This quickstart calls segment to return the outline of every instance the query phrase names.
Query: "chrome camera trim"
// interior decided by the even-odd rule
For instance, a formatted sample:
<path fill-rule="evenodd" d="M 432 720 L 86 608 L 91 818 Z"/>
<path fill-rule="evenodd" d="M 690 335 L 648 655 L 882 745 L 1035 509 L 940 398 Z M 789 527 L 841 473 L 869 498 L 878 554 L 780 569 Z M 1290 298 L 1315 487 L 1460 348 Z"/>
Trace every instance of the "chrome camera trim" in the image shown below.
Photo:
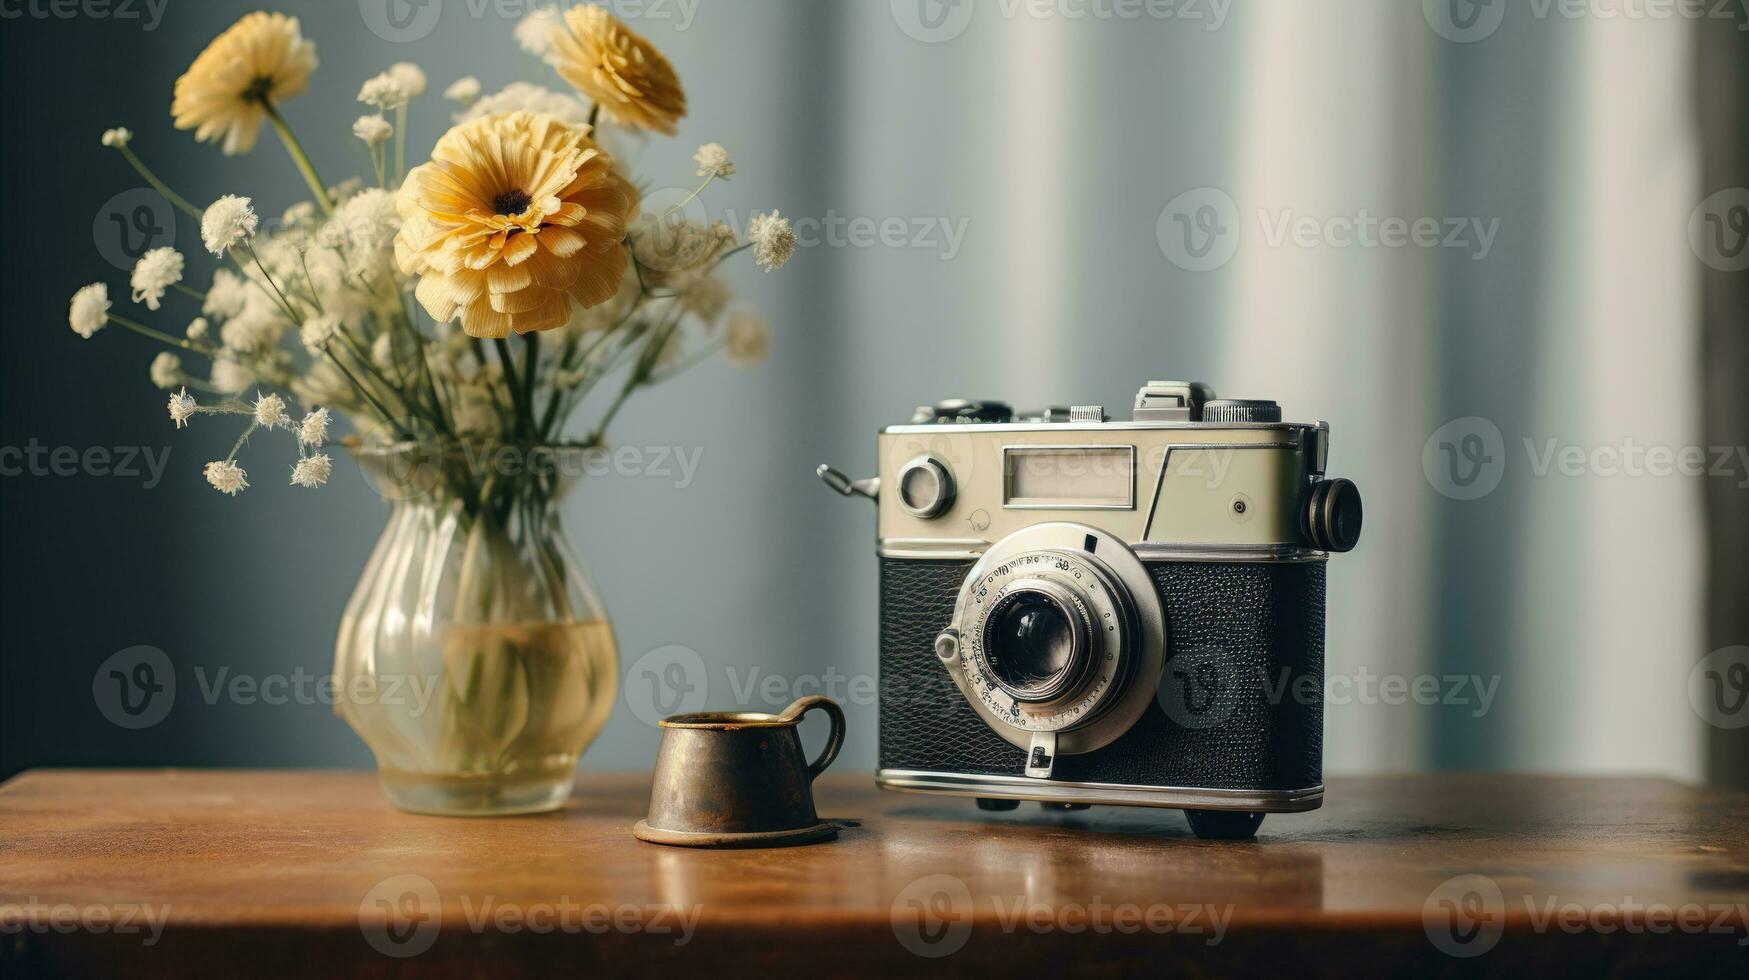
<path fill-rule="evenodd" d="M 882 769 L 877 772 L 876 785 L 887 790 L 992 799 L 1025 800 L 1056 803 L 1071 803 L 1273 813 L 1305 812 L 1321 808 L 1325 790 L 1324 784 L 1295 790 L 1254 790 L 1178 787 L 1163 787 L 1048 780 L 1019 776 L 979 775 L 911 770 Z"/>

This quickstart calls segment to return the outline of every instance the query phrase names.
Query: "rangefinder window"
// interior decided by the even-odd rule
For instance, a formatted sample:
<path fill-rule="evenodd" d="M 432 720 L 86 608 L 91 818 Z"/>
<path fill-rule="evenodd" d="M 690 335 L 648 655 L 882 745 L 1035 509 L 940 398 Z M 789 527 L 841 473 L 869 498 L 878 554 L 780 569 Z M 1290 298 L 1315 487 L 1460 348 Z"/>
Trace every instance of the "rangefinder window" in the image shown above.
<path fill-rule="evenodd" d="M 1134 509 L 1135 447 L 1126 446 L 1010 446 L 1004 448 L 1005 472 L 1004 506 L 1012 508 L 1059 509 Z"/>

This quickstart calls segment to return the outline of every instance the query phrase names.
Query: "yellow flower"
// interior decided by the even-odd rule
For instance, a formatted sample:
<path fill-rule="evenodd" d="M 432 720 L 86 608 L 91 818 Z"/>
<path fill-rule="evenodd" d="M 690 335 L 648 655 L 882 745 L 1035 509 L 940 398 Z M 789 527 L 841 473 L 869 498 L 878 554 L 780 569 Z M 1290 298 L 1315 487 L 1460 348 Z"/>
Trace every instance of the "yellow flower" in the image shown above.
<path fill-rule="evenodd" d="M 205 142 L 221 141 L 226 156 L 252 150 L 270 102 L 276 105 L 302 92 L 317 64 L 314 44 L 301 36 L 298 19 L 277 13 L 251 12 L 214 39 L 175 84 L 172 112 L 176 129 L 196 129 L 196 139 Z"/>
<path fill-rule="evenodd" d="M 599 104 L 611 119 L 623 125 L 675 135 L 677 121 L 686 114 L 686 98 L 671 64 L 644 38 L 632 31 L 601 6 L 581 5 L 566 11 L 563 28 L 553 32 L 547 58 L 562 78 Z"/>
<path fill-rule="evenodd" d="M 613 169 L 613 162 L 589 137 L 587 127 L 569 125 L 550 115 L 519 112 L 480 118 L 454 127 L 437 142 L 429 162 L 410 171 L 395 203 L 404 223 L 394 242 L 401 271 L 420 277 L 415 296 L 439 323 L 458 317 L 469 336 L 494 338 L 561 327 L 571 318 L 571 299 L 586 308 L 608 301 L 616 294 L 629 262 L 622 241 L 639 208 L 639 192 Z"/>

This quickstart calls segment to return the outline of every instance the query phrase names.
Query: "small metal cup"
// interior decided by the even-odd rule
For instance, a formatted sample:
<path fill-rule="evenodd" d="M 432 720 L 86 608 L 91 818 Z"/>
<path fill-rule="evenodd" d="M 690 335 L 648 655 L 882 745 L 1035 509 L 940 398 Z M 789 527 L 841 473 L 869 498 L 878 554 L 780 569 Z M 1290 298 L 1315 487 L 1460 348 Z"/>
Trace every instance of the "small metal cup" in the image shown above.
<path fill-rule="evenodd" d="M 819 820 L 811 794 L 812 781 L 835 760 L 845 737 L 845 715 L 833 699 L 815 694 L 798 699 L 779 714 L 743 712 L 701 713 L 673 716 L 660 722 L 663 732 L 648 815 L 634 826 L 633 836 L 652 843 L 701 847 L 772 847 L 834 839 L 842 823 Z M 797 728 L 805 713 L 815 708 L 825 709 L 832 725 L 826 746 L 812 763 L 806 762 Z"/>

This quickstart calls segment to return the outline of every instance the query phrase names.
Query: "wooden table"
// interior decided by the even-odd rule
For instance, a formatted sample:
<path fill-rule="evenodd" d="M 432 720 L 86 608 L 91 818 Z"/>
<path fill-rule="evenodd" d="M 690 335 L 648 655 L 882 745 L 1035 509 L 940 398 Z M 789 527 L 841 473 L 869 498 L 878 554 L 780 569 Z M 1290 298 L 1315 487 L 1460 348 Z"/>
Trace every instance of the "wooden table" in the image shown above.
<path fill-rule="evenodd" d="M 861 819 L 838 843 L 765 851 L 697 851 L 642 844 L 628 834 L 646 804 L 647 777 L 586 775 L 570 807 L 553 815 L 497 819 L 428 818 L 390 810 L 366 772 L 35 771 L 0 785 L 0 975 L 263 975 L 747 975 L 1134 973 L 1153 975 L 1458 975 L 1533 970 L 1583 975 L 1749 976 L 1749 796 L 1703 791 L 1660 780 L 1447 775 L 1332 780 L 1322 811 L 1268 818 L 1256 843 L 1198 842 L 1174 812 L 1099 807 L 1085 812 L 980 813 L 969 801 L 880 793 L 865 775 L 828 775 L 818 788 L 823 816 Z"/>

